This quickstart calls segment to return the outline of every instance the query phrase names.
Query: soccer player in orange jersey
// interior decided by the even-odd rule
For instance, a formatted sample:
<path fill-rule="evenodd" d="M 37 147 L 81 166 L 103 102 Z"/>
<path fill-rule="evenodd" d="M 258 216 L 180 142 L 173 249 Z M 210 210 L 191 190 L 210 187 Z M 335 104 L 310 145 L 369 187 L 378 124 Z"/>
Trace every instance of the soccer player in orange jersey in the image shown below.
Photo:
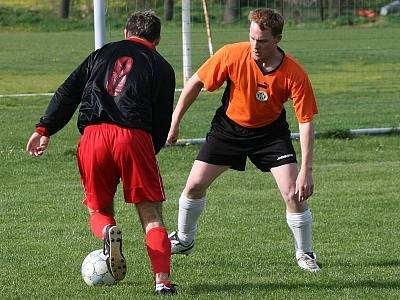
<path fill-rule="evenodd" d="M 180 123 L 186 111 L 195 100 L 203 87 L 212 92 L 226 83 L 225 91 L 222 97 L 222 104 L 213 118 L 210 131 L 194 163 L 179 201 L 178 231 L 170 234 L 172 254 L 188 254 L 193 251 L 198 219 L 205 206 L 207 189 L 219 175 L 228 169 L 244 171 L 247 157 L 261 172 L 271 172 L 277 184 L 286 205 L 286 220 L 294 236 L 296 261 L 302 269 L 314 272 L 319 270 L 312 244 L 312 216 L 306 200 L 312 195 L 314 188 L 312 170 L 314 135 L 313 117 L 318 111 L 311 84 L 305 71 L 295 59 L 277 46 L 281 40 L 284 23 L 283 17 L 272 9 L 260 8 L 250 12 L 249 41 L 226 45 L 209 58 L 187 82 L 181 94 L 173 114 L 171 127 L 166 141 L 172 144 L 177 141 Z M 301 154 L 301 164 L 298 170 L 295 150 L 292 145 L 284 104 L 290 98 L 299 124 Z"/>
<path fill-rule="evenodd" d="M 115 279 L 122 280 L 126 273 L 126 262 L 122 250 L 122 234 L 114 216 L 113 201 L 120 179 L 123 184 L 125 202 L 136 205 L 145 236 L 145 241 L 154 276 L 156 295 L 176 294 L 176 289 L 170 279 L 171 246 L 162 216 L 162 204 L 165 199 L 164 189 L 155 156 L 165 144 L 172 115 L 175 85 L 175 76 L 173 68 L 156 50 L 156 46 L 160 40 L 161 21 L 152 11 L 135 12 L 128 20 L 124 29 L 125 39 L 107 44 L 89 55 L 56 91 L 45 113 L 41 118 L 27 144 L 26 149 L 31 156 L 40 156 L 47 149 L 50 137 L 65 126 L 79 107 L 78 126 L 81 136 L 77 152 L 78 164 L 85 195 L 84 203 L 88 208 L 90 216 L 89 221 L 93 234 L 104 241 L 104 253 L 107 257 L 107 264 Z"/>

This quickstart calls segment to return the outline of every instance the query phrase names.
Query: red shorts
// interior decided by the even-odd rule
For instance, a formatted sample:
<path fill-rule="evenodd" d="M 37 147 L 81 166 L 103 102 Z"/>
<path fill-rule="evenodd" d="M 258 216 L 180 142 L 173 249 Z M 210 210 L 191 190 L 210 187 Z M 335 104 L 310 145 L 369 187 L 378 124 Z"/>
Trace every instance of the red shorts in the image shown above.
<path fill-rule="evenodd" d="M 164 189 L 154 151 L 151 135 L 143 130 L 139 129 L 124 128 L 114 124 L 103 123 L 86 127 L 78 145 L 77 154 L 78 164 L 85 195 L 84 204 L 88 207 L 95 210 L 100 210 L 112 204 L 115 193 L 120 180 L 122 179 L 125 202 L 130 203 L 138 203 L 142 201 L 152 201 L 156 202 L 165 200 Z"/>

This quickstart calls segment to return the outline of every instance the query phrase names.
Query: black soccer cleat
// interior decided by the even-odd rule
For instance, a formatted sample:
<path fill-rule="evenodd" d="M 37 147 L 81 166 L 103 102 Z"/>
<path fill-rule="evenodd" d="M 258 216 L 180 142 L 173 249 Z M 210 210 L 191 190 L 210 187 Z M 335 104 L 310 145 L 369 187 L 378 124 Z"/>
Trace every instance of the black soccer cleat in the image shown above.
<path fill-rule="evenodd" d="M 177 290 L 176 285 L 173 284 L 167 285 L 163 283 L 158 283 L 160 284 L 156 284 L 155 290 L 155 294 L 158 296 L 164 296 L 173 295 L 177 294 Z"/>

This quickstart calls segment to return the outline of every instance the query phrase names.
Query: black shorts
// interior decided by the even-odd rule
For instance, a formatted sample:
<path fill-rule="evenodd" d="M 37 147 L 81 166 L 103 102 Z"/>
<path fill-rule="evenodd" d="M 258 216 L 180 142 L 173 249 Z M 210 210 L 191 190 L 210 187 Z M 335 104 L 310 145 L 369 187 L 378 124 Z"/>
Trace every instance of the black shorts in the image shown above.
<path fill-rule="evenodd" d="M 261 133 L 259 132 L 250 136 L 233 136 L 230 131 L 229 135 L 219 129 L 213 128 L 207 135 L 205 144 L 202 147 L 196 159 L 210 164 L 231 166 L 230 168 L 240 171 L 245 171 L 247 156 L 258 169 L 264 172 L 269 172 L 271 168 L 291 163 L 297 163 L 296 154 L 291 139 L 287 123 L 285 121 L 278 124 L 273 124 L 264 128 Z"/>

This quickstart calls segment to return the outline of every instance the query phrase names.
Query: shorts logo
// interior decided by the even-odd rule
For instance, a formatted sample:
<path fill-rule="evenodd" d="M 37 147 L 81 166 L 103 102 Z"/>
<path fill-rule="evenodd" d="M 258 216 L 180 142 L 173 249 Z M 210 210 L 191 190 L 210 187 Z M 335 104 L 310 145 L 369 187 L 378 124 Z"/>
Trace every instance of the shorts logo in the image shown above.
<path fill-rule="evenodd" d="M 126 81 L 127 76 L 131 69 L 133 65 L 133 60 L 131 57 L 125 56 L 117 59 L 114 66 L 113 70 L 107 82 L 106 88 L 109 95 L 114 96 L 114 97 L 119 95 L 125 87 Z"/>
<path fill-rule="evenodd" d="M 268 95 L 266 91 L 258 90 L 260 91 L 257 91 L 256 95 L 256 99 L 261 102 L 264 102 L 268 100 Z"/>
<path fill-rule="evenodd" d="M 279 160 L 281 160 L 287 158 L 295 156 L 292 154 L 287 154 L 285 155 L 280 156 L 276 159 Z"/>

